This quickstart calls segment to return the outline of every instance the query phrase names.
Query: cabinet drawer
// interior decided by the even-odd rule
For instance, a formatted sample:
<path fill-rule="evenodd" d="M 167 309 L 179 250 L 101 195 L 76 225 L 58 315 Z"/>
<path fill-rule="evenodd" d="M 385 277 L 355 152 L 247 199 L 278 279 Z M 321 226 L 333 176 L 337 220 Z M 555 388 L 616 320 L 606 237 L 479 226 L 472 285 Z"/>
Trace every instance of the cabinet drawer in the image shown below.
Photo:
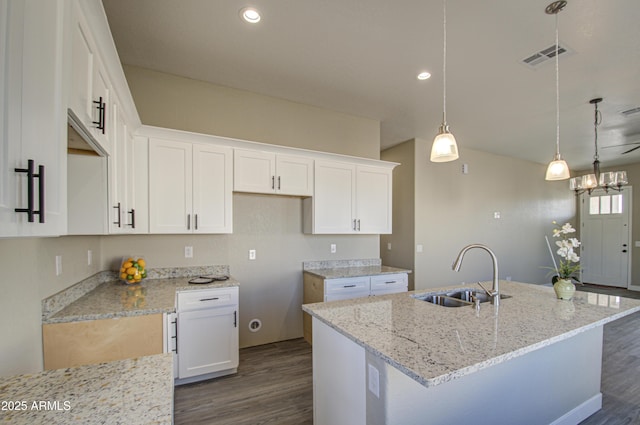
<path fill-rule="evenodd" d="M 363 296 L 367 296 L 369 292 L 369 277 L 346 278 L 342 278 L 325 280 L 325 295 L 353 292 L 364 292 Z"/>
<path fill-rule="evenodd" d="M 218 288 L 199 290 L 190 290 L 177 292 L 177 311 L 179 312 L 227 306 L 238 304 L 238 287 L 231 288 Z"/>
<path fill-rule="evenodd" d="M 406 274 L 401 273 L 397 274 L 388 274 L 372 276 L 371 279 L 371 293 L 374 294 L 387 293 L 402 292 L 407 290 L 408 284 L 408 279 Z"/>

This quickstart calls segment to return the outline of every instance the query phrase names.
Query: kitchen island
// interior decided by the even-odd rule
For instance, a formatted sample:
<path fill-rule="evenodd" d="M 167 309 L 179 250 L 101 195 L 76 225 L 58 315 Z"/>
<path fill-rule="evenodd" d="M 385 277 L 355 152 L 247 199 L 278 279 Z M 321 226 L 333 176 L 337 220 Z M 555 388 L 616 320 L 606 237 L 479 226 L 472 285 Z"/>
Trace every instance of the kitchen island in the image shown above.
<path fill-rule="evenodd" d="M 412 295 L 446 289 L 438 287 L 428 291 L 388 295 L 371 299 L 359 299 L 304 305 L 303 309 L 313 316 L 314 424 L 387 424 L 509 423 L 528 424 L 576 424 L 601 408 L 600 378 L 602 355 L 602 328 L 604 324 L 640 310 L 640 301 L 599 294 L 578 292 L 572 301 L 557 300 L 552 288 L 522 283 L 500 281 L 501 292 L 512 297 L 502 300 L 498 309 L 485 302 L 478 311 L 472 307 L 447 308 L 416 299 Z"/>
<path fill-rule="evenodd" d="M 173 366 L 171 353 L 70 368 L 45 371 L 40 373 L 0 378 L 0 400 L 2 404 L 0 412 L 0 423 L 9 423 L 14 425 L 55 424 L 80 424 L 85 425 L 111 423 L 116 424 L 164 424 L 168 425 L 173 423 Z"/>

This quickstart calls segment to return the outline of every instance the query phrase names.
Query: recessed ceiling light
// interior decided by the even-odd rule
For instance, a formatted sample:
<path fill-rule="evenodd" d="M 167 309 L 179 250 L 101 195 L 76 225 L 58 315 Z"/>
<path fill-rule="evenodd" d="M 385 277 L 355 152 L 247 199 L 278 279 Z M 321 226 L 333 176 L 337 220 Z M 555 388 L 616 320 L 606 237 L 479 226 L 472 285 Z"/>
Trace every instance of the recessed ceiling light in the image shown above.
<path fill-rule="evenodd" d="M 258 23 L 261 19 L 260 13 L 257 9 L 250 7 L 246 7 L 240 10 L 240 15 L 246 22 L 251 23 Z"/>
<path fill-rule="evenodd" d="M 417 78 L 420 80 L 425 80 L 430 78 L 431 76 L 432 75 L 428 72 L 424 71 L 417 75 Z"/>

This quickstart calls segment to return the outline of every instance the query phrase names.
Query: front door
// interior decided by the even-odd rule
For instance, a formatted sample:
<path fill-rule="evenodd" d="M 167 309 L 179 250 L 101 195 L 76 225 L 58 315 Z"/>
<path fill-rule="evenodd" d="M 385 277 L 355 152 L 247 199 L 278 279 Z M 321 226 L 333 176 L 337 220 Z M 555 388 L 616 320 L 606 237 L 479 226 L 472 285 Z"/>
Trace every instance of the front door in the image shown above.
<path fill-rule="evenodd" d="M 625 187 L 622 192 L 612 192 L 606 193 L 600 189 L 591 194 L 585 193 L 581 196 L 581 252 L 582 282 L 594 284 L 627 288 L 629 284 L 630 252 L 631 187 Z"/>

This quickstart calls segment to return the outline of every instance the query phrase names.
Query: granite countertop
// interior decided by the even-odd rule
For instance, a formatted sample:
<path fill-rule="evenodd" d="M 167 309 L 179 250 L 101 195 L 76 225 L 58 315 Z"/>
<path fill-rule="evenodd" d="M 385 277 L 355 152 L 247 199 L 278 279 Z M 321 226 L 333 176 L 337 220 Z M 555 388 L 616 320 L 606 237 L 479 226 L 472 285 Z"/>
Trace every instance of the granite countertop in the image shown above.
<path fill-rule="evenodd" d="M 151 356 L 64 369 L 50 370 L 35 374 L 21 375 L 0 379 L 0 400 L 3 404 L 0 416 L 0 422 L 16 425 L 47 424 L 81 424 L 85 425 L 111 423 L 118 424 L 173 424 L 173 396 L 174 386 L 172 353 Z"/>
<path fill-rule="evenodd" d="M 572 301 L 557 300 L 552 288 L 537 285 L 500 280 L 500 292 L 513 297 L 502 300 L 498 309 L 484 302 L 478 312 L 472 307 L 447 308 L 416 299 L 412 295 L 454 288 L 473 288 L 478 289 L 478 285 L 460 285 L 374 297 L 303 305 L 303 310 L 328 325 L 426 387 L 434 386 L 483 369 L 571 337 L 576 334 L 604 324 L 640 310 L 640 300 L 577 291 Z"/>
<path fill-rule="evenodd" d="M 207 284 L 189 284 L 188 281 L 194 277 L 177 277 L 179 278 L 145 279 L 140 284 L 128 285 L 118 280 L 114 280 L 100 284 L 95 288 L 52 315 L 43 317 L 43 324 L 102 319 L 107 319 L 119 317 L 175 312 L 176 291 L 231 287 L 240 285 L 237 281 L 231 277 L 225 281 L 217 281 Z"/>
<path fill-rule="evenodd" d="M 304 270 L 304 273 L 312 274 L 321 278 L 325 279 L 346 278 L 351 277 L 370 276 L 386 274 L 405 273 L 411 273 L 411 270 L 403 269 L 394 267 L 379 265 L 371 265 L 367 266 L 362 266 L 340 267 L 330 268 L 310 269 Z"/>

